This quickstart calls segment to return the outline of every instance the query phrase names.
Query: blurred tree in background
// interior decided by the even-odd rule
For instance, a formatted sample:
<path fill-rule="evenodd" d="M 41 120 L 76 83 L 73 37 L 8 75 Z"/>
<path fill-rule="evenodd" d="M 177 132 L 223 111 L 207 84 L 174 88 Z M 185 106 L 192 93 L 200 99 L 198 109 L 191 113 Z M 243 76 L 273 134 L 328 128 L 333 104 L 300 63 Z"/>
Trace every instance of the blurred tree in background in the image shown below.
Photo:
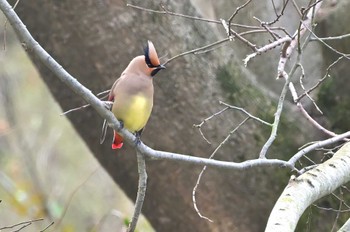
<path fill-rule="evenodd" d="M 55 223 L 50 229 L 55 228 L 55 231 L 111 231 L 117 228 L 122 229 L 132 213 L 132 204 L 113 182 L 110 177 L 91 154 L 72 127 L 69 121 L 64 116 L 60 116 L 61 110 L 40 78 L 37 72 L 15 37 L 9 26 L 6 31 L 6 49 L 1 51 L 0 106 L 0 158 L 1 162 L 0 185 L 0 227 L 13 225 L 28 220 L 45 218 L 45 221 L 35 222 L 24 231 L 38 231 L 54 221 Z M 141 222 L 142 231 L 152 231 L 151 227 L 145 222 Z M 2 17 L 0 25 L 4 25 L 5 21 Z M 1 46 L 5 46 L 3 40 Z"/>

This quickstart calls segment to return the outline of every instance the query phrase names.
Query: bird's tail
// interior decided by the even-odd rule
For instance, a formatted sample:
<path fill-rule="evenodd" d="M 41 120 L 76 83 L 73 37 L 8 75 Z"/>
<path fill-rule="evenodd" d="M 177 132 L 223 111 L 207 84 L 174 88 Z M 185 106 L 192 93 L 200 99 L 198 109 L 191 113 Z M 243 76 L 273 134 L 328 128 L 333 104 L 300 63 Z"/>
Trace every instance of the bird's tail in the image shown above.
<path fill-rule="evenodd" d="M 100 139 L 100 144 L 102 144 L 104 142 L 106 135 L 108 127 L 107 121 L 105 120 L 104 120 L 102 128 L 102 131 Z"/>
<path fill-rule="evenodd" d="M 114 130 L 114 136 L 112 144 L 112 149 L 120 149 L 123 145 L 123 137 L 116 132 Z"/>

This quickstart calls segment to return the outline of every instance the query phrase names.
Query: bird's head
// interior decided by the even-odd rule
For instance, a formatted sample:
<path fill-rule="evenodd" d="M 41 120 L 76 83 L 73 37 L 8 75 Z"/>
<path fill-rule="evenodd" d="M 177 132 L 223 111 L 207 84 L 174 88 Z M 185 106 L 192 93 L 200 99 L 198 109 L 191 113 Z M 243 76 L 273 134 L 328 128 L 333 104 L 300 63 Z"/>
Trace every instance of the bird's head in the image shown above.
<path fill-rule="evenodd" d="M 158 72 L 159 71 L 166 68 L 164 65 L 161 65 L 155 48 L 152 42 L 150 41 L 148 41 L 146 47 L 145 45 L 144 51 L 145 61 L 149 69 L 151 69 L 151 73 L 150 74 L 151 76 L 155 76 Z"/>

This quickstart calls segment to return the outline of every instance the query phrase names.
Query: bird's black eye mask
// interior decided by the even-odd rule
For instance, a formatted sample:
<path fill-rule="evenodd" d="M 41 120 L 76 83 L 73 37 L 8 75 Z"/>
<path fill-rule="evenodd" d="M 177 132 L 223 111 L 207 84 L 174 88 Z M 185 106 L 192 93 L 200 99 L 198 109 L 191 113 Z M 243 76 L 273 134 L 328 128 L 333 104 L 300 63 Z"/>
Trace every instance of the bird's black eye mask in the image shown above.
<path fill-rule="evenodd" d="M 148 42 L 147 44 L 144 48 L 144 52 L 145 60 L 146 63 L 149 68 L 155 68 L 158 66 L 153 65 L 150 59 L 149 54 L 149 47 Z"/>

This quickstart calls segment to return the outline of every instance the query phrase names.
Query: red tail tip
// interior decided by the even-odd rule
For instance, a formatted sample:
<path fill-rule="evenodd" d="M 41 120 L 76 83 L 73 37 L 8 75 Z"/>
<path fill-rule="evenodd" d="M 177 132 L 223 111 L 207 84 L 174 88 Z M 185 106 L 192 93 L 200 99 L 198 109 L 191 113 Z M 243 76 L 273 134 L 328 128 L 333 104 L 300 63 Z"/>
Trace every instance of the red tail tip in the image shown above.
<path fill-rule="evenodd" d="M 118 144 L 112 143 L 112 149 L 118 149 L 122 148 L 123 144 L 124 143 L 120 143 Z"/>
<path fill-rule="evenodd" d="M 114 136 L 112 145 L 112 149 L 120 149 L 123 145 L 123 139 L 119 134 L 114 131 Z"/>

